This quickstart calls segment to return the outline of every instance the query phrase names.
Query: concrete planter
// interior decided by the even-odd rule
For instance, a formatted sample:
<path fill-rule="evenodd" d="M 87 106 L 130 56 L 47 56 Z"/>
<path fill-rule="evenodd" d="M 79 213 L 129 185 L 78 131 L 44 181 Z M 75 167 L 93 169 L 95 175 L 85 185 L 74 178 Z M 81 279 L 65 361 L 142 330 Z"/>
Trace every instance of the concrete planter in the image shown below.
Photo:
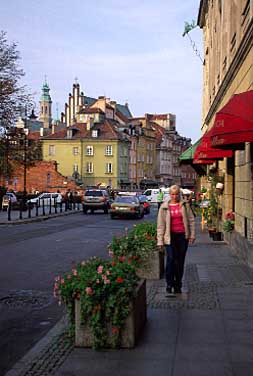
<path fill-rule="evenodd" d="M 130 303 L 130 311 L 128 316 L 125 322 L 125 326 L 121 334 L 121 341 L 120 348 L 133 348 L 137 341 L 146 322 L 147 317 L 146 300 L 146 281 L 142 279 L 137 287 L 136 296 Z M 80 309 L 80 301 L 75 299 L 75 347 L 92 347 L 92 342 L 93 336 L 91 331 L 87 324 L 81 324 Z M 111 347 L 111 325 L 109 321 L 107 329 L 108 333 L 108 340 L 106 345 L 107 349 Z"/>
<path fill-rule="evenodd" d="M 161 278 L 162 278 L 164 271 L 164 254 L 157 249 L 153 251 L 153 252 L 143 265 L 137 270 L 137 275 L 141 278 L 150 280 L 157 280 Z"/>

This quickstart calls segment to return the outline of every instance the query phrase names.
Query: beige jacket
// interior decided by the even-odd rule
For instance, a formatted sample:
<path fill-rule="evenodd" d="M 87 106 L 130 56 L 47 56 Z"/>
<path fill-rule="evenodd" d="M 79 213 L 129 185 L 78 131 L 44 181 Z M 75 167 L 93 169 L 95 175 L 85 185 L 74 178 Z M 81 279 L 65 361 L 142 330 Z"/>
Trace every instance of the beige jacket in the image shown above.
<path fill-rule="evenodd" d="M 162 246 L 166 244 L 170 244 L 171 240 L 171 230 L 170 232 L 171 224 L 171 220 L 169 208 L 168 209 L 169 202 L 167 199 L 161 206 L 159 210 L 157 221 L 157 245 Z M 180 202 L 185 230 L 185 235 L 186 239 L 190 238 L 195 239 L 195 218 L 191 208 L 189 204 L 184 202 Z"/>

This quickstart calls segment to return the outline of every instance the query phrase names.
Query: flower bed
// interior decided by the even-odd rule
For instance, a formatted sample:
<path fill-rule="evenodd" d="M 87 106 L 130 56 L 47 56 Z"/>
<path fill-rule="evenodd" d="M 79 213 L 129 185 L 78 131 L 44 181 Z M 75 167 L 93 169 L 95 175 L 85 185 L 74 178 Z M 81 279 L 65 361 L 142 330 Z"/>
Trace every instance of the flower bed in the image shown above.
<path fill-rule="evenodd" d="M 160 279 L 164 270 L 164 256 L 162 252 L 160 252 L 157 246 L 156 229 L 156 225 L 149 222 L 144 222 L 135 226 L 129 232 L 127 228 L 123 236 L 114 236 L 108 247 L 110 256 L 111 255 L 113 262 L 119 260 L 134 264 L 137 270 L 137 274 L 140 278 L 149 279 Z"/>
<path fill-rule="evenodd" d="M 125 262 L 104 260 L 94 257 L 77 265 L 70 273 L 66 273 L 63 277 L 58 276 L 55 280 L 54 296 L 58 298 L 60 303 L 65 303 L 67 308 L 70 321 L 73 327 L 75 326 L 75 300 L 79 301 L 78 305 L 80 306 L 79 325 L 85 325 L 89 327 L 92 334 L 90 342 L 90 346 L 96 349 L 108 346 L 108 325 L 111 326 L 110 346 L 114 348 L 121 346 L 121 335 L 125 325 L 128 316 L 131 310 L 131 305 L 136 296 L 138 283 L 139 279 L 136 274 L 134 265 Z"/>
<path fill-rule="evenodd" d="M 146 285 L 145 280 L 141 280 L 136 288 L 136 295 L 129 301 L 128 314 L 124 321 L 124 325 L 121 331 L 118 346 L 122 348 L 130 348 L 134 347 L 145 324 L 147 316 L 146 309 Z M 92 347 L 94 340 L 94 335 L 88 323 L 82 323 L 81 306 L 81 301 L 76 299 L 75 302 L 75 345 L 78 347 Z M 119 327 L 113 325 L 110 319 L 106 324 L 105 331 L 106 329 L 106 336 L 104 344 L 103 342 L 103 347 L 115 347 L 115 334 L 118 334 Z"/>

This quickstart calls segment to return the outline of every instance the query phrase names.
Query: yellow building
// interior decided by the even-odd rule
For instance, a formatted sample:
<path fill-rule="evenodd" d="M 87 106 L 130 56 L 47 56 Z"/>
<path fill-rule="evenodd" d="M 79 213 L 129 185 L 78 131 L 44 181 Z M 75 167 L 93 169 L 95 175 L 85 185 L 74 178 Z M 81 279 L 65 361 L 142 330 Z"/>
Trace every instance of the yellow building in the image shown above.
<path fill-rule="evenodd" d="M 222 122 L 218 124 L 215 119 L 217 112 L 227 105 L 234 94 L 238 94 L 242 97 L 243 93 L 253 91 L 253 0 L 226 1 L 214 0 L 201 0 L 198 18 L 198 24 L 203 31 L 204 47 L 203 86 L 203 104 L 202 133 L 212 129 L 215 136 L 218 126 L 226 127 L 226 123 Z M 219 200 L 222 210 L 221 223 L 227 213 L 231 210 L 235 212 L 235 229 L 230 235 L 226 233 L 226 240 L 230 242 L 232 248 L 245 260 L 250 264 L 253 264 L 253 251 L 252 247 L 253 233 L 253 172 L 252 168 L 253 162 L 253 133 L 252 126 L 245 138 L 244 123 L 241 118 L 237 123 L 233 131 L 235 138 L 234 142 L 226 140 L 225 145 L 215 145 L 215 138 L 212 136 L 212 146 L 225 147 L 233 151 L 233 156 L 217 162 L 218 172 L 224 176 L 224 190 Z M 250 106 L 253 107 L 253 101 Z"/>
<path fill-rule="evenodd" d="M 88 121 L 86 124 L 77 124 L 72 127 L 65 128 L 42 139 L 43 149 L 43 160 L 52 160 L 57 161 L 58 171 L 64 175 L 73 178 L 84 186 L 97 185 L 110 186 L 117 189 L 128 182 L 128 170 L 129 148 L 129 143 L 125 135 L 120 133 L 114 125 L 108 118 L 101 123 L 90 124 Z"/>

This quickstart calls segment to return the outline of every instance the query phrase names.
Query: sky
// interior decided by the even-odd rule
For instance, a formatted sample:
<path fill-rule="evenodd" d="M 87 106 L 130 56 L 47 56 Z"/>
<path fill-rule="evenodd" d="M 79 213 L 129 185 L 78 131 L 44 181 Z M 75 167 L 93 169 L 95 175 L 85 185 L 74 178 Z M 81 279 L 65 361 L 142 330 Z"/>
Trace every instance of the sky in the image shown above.
<path fill-rule="evenodd" d="M 23 80 L 29 91 L 34 94 L 37 115 L 39 111 L 39 100 L 41 89 L 46 77 L 53 103 L 53 116 L 64 111 L 64 105 L 68 100 L 68 96 L 77 77 L 81 90 L 88 96 L 96 98 L 100 95 L 105 95 L 123 105 L 127 100 L 133 116 L 142 116 L 146 113 L 169 113 L 176 114 L 177 120 L 176 126 L 179 133 L 196 141 L 201 135 L 202 77 L 202 62 L 193 49 L 188 36 L 182 37 L 185 22 L 197 21 L 200 0 L 176 1 L 172 0 L 44 0 L 10 0 L 0 3 L 0 29 L 6 32 L 8 41 L 17 43 L 21 58 L 19 63 L 25 72 Z M 196 45 L 202 57 L 202 31 L 197 26 L 189 35 Z"/>

